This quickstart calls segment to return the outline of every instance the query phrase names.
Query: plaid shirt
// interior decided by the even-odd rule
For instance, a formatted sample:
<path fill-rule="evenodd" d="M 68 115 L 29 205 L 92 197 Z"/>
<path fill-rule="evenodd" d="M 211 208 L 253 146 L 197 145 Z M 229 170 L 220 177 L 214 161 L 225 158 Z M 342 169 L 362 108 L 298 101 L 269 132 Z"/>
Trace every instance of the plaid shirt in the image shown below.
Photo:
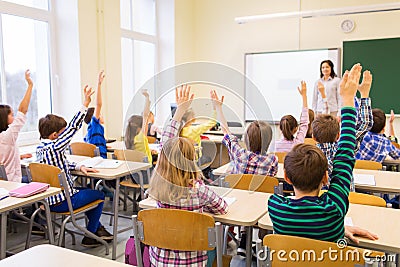
<path fill-rule="evenodd" d="M 371 98 L 360 98 L 362 99 L 355 98 L 355 106 L 357 111 L 356 134 L 356 148 L 355 153 L 360 149 L 360 144 L 367 132 L 371 129 L 373 125 L 373 121 L 371 105 Z M 326 156 L 328 161 L 328 172 L 330 178 L 333 169 L 333 165 L 332 161 L 336 153 L 338 144 L 336 141 L 332 143 L 317 143 L 316 146 L 321 149 Z"/>
<path fill-rule="evenodd" d="M 368 132 L 364 137 L 363 141 L 361 143 L 360 148 L 356 155 L 356 159 L 363 160 L 367 160 L 376 161 L 382 163 L 388 155 L 394 159 L 400 159 L 400 150 L 395 147 L 387 137 L 382 134 L 378 134 L 370 132 Z"/>
<path fill-rule="evenodd" d="M 76 133 L 81 127 L 82 123 L 87 111 L 87 108 L 83 107 L 81 109 L 73 118 L 68 124 L 64 131 L 60 134 L 58 138 L 54 140 L 43 139 L 41 144 L 37 147 L 36 151 L 36 155 L 39 162 L 42 163 L 55 166 L 59 168 L 64 171 L 66 176 L 71 196 L 79 191 L 73 188 L 73 182 L 71 178 L 70 170 L 78 169 L 81 167 L 73 163 L 68 161 L 65 152 L 69 145 L 73 137 Z M 47 199 L 50 205 L 56 204 L 65 200 L 64 189 L 59 195 L 52 196 Z"/>
<path fill-rule="evenodd" d="M 208 212 L 214 214 L 224 214 L 228 211 L 228 206 L 224 199 L 219 196 L 201 181 L 199 181 L 194 188 L 190 189 L 190 198 L 179 199 L 174 203 L 164 203 L 157 200 L 157 207 L 162 208 L 179 209 L 203 213 L 204 212 Z M 181 251 L 164 249 L 151 246 L 149 251 L 150 255 L 150 262 L 151 266 L 163 266 L 167 267 L 172 266 L 206 266 L 207 262 L 207 251 Z M 162 135 L 162 142 L 165 143 L 168 139 L 176 137 L 178 133 L 180 125 L 179 121 L 171 120 L 165 128 Z"/>
<path fill-rule="evenodd" d="M 275 176 L 278 170 L 278 160 L 275 154 L 265 154 L 255 153 L 241 147 L 238 141 L 237 137 L 231 134 L 228 134 L 224 136 L 222 143 L 227 147 L 230 159 L 233 163 L 232 174 L 258 174 L 262 175 Z"/>

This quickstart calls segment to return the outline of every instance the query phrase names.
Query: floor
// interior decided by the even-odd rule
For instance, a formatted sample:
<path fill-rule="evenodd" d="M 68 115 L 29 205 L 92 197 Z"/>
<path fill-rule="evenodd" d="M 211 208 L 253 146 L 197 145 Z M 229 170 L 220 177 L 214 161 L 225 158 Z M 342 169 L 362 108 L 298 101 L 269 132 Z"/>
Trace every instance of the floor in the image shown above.
<path fill-rule="evenodd" d="M 27 230 L 27 226 L 22 224 L 16 224 L 17 232 L 9 233 L 7 235 L 7 251 L 11 251 L 15 253 L 25 250 L 25 242 Z M 110 254 L 106 256 L 104 245 L 96 248 L 87 248 L 80 245 L 80 242 L 83 236 L 76 235 L 76 245 L 72 245 L 71 238 L 67 233 L 66 240 L 66 248 L 105 258 L 111 259 L 112 246 L 110 246 Z M 134 234 L 131 230 L 118 235 L 117 254 L 117 262 L 124 262 L 125 260 L 124 254 L 125 250 L 125 245 L 130 236 Z M 38 236 L 32 236 L 31 246 L 47 243 L 49 242 L 42 237 Z M 110 217 L 109 215 L 102 215 L 101 222 L 109 232 L 112 232 L 112 226 L 109 225 Z M 132 224 L 130 219 L 120 218 L 119 221 L 119 228 L 125 228 Z M 232 240 L 228 245 L 228 254 L 234 256 L 237 248 L 235 243 Z M 129 216 L 133 214 L 133 208 L 132 204 L 128 205 L 127 211 L 122 211 L 122 202 L 120 208 L 120 214 L 129 215 Z M 106 211 L 111 211 L 111 201 L 106 200 L 103 210 Z M 240 259 L 235 266 L 242 266 Z M 84 219 L 79 222 L 84 224 Z M 69 228 L 74 229 L 71 225 Z"/>

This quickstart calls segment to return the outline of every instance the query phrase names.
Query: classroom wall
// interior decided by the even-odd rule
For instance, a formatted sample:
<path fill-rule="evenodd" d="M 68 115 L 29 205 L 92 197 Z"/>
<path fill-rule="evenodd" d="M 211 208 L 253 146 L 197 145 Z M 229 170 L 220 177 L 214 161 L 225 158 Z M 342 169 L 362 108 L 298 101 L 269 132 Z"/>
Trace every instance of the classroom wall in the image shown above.
<path fill-rule="evenodd" d="M 258 21 L 240 25 L 234 22 L 234 17 L 271 13 L 321 9 L 374 4 L 378 4 L 397 1 L 379 0 L 369 0 L 365 1 L 351 0 L 324 1 L 316 0 L 283 0 L 279 1 L 267 0 L 253 0 L 249 1 L 233 0 L 175 0 L 175 33 L 176 39 L 175 60 L 177 64 L 189 61 L 208 61 L 220 63 L 244 72 L 244 54 L 250 52 L 283 51 L 287 50 L 341 47 L 343 41 L 352 40 L 400 37 L 400 11 L 385 12 L 300 19 L 295 18 Z M 347 18 L 354 19 L 356 26 L 352 33 L 343 33 L 340 28 L 340 23 Z M 226 99 L 227 104 L 241 110 L 237 112 L 243 115 L 243 103 L 235 100 Z M 398 137 L 400 132 L 400 121 L 397 117 L 395 122 Z M 184 19 L 184 25 L 180 25 Z M 243 95 L 243 91 L 238 92 Z"/>

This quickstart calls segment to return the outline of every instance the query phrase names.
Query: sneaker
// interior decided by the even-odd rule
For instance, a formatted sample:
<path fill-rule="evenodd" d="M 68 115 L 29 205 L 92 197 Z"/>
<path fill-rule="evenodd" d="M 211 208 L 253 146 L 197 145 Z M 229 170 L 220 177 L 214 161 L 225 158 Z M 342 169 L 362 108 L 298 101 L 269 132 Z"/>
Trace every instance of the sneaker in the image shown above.
<path fill-rule="evenodd" d="M 84 237 L 81 242 L 81 245 L 85 247 L 97 247 L 102 245 L 102 243 L 101 243 L 95 239 L 88 237 L 84 236 Z"/>
<path fill-rule="evenodd" d="M 238 255 L 245 258 L 246 256 L 246 235 L 247 237 L 246 233 L 242 233 L 241 239 L 239 245 L 239 247 L 237 249 L 237 255 Z"/>
<path fill-rule="evenodd" d="M 96 232 L 95 234 L 103 239 L 103 240 L 108 241 L 112 241 L 113 239 L 113 235 L 107 231 L 104 227 L 105 226 L 100 226 Z"/>

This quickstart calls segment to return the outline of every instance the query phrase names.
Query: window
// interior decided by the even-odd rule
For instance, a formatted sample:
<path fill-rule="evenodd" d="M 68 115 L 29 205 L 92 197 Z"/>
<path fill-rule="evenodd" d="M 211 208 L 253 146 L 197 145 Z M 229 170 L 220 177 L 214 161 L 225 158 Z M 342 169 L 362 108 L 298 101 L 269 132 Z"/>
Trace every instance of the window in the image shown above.
<path fill-rule="evenodd" d="M 120 4 L 121 10 L 121 29 L 122 33 L 121 40 L 122 66 L 123 105 L 125 114 L 131 101 L 136 92 L 143 86 L 146 81 L 155 75 L 157 68 L 157 41 L 156 0 L 121 0 Z"/>
<path fill-rule="evenodd" d="M 0 93 L 0 102 L 10 104 L 15 114 L 25 93 L 27 86 L 24 76 L 25 69 L 30 69 L 31 75 L 34 82 L 34 88 L 27 116 L 27 121 L 21 132 L 20 137 L 21 143 L 31 142 L 38 138 L 38 119 L 48 113 L 51 113 L 51 84 L 50 79 L 51 75 L 50 52 L 50 15 L 48 9 L 49 4 L 48 0 L 11 0 L 9 1 L 1 1 L 0 14 Z"/>

